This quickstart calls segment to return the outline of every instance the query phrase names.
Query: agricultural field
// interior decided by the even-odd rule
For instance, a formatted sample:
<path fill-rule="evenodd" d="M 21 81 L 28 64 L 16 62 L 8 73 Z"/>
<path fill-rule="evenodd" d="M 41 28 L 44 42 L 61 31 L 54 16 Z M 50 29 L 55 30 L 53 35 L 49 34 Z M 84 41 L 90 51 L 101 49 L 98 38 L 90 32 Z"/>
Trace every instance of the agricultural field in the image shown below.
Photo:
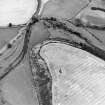
<path fill-rule="evenodd" d="M 0 3 L 0 105 L 105 105 L 105 1 L 103 0 L 1 0 Z"/>

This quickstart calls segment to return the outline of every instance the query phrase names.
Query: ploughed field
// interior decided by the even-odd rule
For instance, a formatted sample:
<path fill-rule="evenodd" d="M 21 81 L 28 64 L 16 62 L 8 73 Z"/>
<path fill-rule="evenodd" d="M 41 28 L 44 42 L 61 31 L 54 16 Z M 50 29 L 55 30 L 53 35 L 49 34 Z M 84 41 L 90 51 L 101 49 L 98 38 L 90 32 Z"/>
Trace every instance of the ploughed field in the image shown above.
<path fill-rule="evenodd" d="M 104 105 L 105 101 L 105 88 L 104 90 L 105 84 L 105 63 L 101 60 L 90 54 L 85 51 L 83 51 L 79 49 L 69 45 L 70 44 L 66 42 L 50 40 L 51 41 L 46 42 L 43 46 L 40 44 L 34 47 L 31 52 L 30 55 L 30 61 L 33 66 L 32 65 L 32 70 L 34 78 L 36 85 L 37 94 L 38 98 L 43 105 Z M 46 90 L 45 88 L 46 86 Z"/>

